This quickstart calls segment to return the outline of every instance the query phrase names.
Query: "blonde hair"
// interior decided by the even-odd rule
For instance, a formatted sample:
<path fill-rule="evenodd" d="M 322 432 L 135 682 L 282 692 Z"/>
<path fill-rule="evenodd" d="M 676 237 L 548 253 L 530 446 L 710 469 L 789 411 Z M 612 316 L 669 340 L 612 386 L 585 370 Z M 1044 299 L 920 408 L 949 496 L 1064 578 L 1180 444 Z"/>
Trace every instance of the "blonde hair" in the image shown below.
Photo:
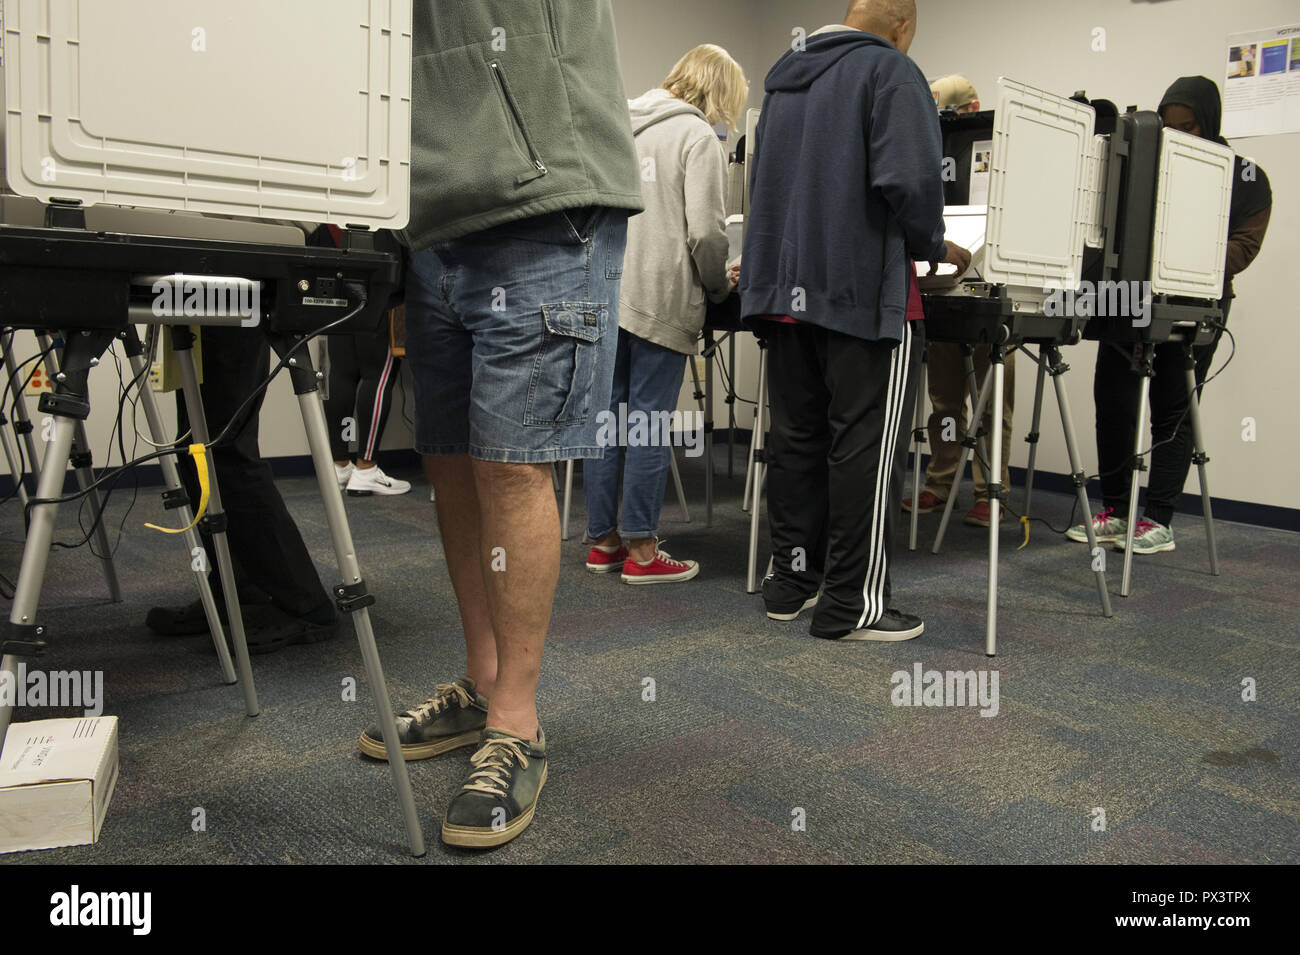
<path fill-rule="evenodd" d="M 748 84 L 743 69 L 723 48 L 713 44 L 705 44 L 693 48 L 680 59 L 662 83 L 662 88 L 701 111 L 712 126 L 722 122 L 730 128 L 739 128 L 740 118 L 748 98 Z"/>

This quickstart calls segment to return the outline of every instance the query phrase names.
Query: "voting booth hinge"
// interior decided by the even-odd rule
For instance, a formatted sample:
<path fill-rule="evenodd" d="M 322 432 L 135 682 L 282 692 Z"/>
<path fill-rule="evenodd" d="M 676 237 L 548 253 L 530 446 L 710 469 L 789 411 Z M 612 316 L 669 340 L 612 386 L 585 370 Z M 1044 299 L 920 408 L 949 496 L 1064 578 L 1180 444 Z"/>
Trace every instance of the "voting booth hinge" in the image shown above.
<path fill-rule="evenodd" d="M 351 584 L 338 584 L 334 589 L 338 609 L 344 613 L 351 613 L 375 604 L 375 597 L 368 592 L 364 579 Z"/>
<path fill-rule="evenodd" d="M 25 624 L 17 624 L 9 622 L 3 638 L 0 642 L 0 656 L 12 655 L 22 657 L 37 657 L 43 655 L 47 645 L 44 638 L 45 626 Z"/>
<path fill-rule="evenodd" d="M 85 421 L 90 413 L 90 405 L 88 400 L 83 396 L 47 392 L 42 394 L 38 402 L 38 413 Z"/>
<path fill-rule="evenodd" d="M 376 233 L 371 231 L 364 225 L 347 224 L 341 234 L 342 246 L 345 250 L 352 250 L 375 251 L 375 245 Z"/>
<path fill-rule="evenodd" d="M 290 376 L 290 381 L 295 396 L 310 394 L 320 389 L 320 381 L 313 363 L 310 349 L 303 344 L 304 335 L 293 335 L 273 334 L 268 336 L 272 348 L 282 361 L 288 356 L 286 363 Z"/>
<path fill-rule="evenodd" d="M 192 350 L 194 341 L 196 337 L 188 326 L 178 325 L 172 325 L 168 327 L 171 336 L 172 350 L 178 352 Z"/>
<path fill-rule="evenodd" d="M 86 229 L 85 211 L 80 199 L 65 199 L 52 197 L 49 204 L 45 210 L 44 222 L 46 228 Z"/>
<path fill-rule="evenodd" d="M 1003 487 L 1000 482 L 990 481 L 987 486 L 988 497 L 989 501 L 1002 500 L 1003 494 Z"/>

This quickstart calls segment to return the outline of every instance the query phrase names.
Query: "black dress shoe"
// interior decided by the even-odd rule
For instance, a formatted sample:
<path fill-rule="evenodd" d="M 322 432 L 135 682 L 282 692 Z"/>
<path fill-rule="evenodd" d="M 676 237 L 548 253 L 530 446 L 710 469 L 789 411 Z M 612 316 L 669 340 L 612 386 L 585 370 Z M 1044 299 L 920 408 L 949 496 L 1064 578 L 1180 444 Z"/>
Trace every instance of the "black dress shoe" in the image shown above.
<path fill-rule="evenodd" d="M 154 632 L 163 636 L 185 636 L 205 634 L 210 631 L 201 601 L 196 600 L 190 604 L 178 608 L 156 607 L 150 609 L 146 617 L 146 625 Z M 216 599 L 219 618 L 223 624 L 228 623 L 223 600 Z"/>

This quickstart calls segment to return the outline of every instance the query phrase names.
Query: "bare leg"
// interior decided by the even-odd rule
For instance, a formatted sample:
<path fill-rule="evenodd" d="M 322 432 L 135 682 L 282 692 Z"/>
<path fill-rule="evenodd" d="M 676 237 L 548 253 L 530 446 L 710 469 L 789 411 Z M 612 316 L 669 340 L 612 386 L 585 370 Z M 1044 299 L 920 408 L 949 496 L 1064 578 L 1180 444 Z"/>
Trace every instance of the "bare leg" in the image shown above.
<path fill-rule="evenodd" d="M 561 558 L 559 518 L 548 464 L 517 464 L 472 460 L 473 474 L 477 485 L 480 520 L 480 567 L 493 631 L 495 635 L 498 667 L 495 691 L 491 698 L 487 724 L 531 741 L 537 738 L 536 692 L 544 643 L 552 609 Z M 439 487 L 439 503 L 444 499 Z"/>
<path fill-rule="evenodd" d="M 644 564 L 654 559 L 657 549 L 657 539 L 652 537 L 626 541 L 629 551 L 629 558 L 636 562 Z"/>
<path fill-rule="evenodd" d="M 467 658 L 466 675 L 475 681 L 477 690 L 491 700 L 497 679 L 497 646 L 489 612 L 481 558 L 480 531 L 480 510 L 472 466 L 468 455 L 451 456 L 427 456 L 423 458 L 426 475 L 435 488 L 438 519 L 450 577 L 456 594 L 466 640 Z"/>

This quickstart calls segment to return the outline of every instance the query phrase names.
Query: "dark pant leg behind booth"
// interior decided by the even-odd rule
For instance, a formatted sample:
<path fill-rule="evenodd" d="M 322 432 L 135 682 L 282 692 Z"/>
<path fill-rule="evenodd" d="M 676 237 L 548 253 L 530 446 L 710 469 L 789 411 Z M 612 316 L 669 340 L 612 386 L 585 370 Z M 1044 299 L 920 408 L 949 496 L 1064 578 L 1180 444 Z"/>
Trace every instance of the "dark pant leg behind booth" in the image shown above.
<path fill-rule="evenodd" d="M 229 437 L 211 453 L 223 495 L 228 537 L 241 601 L 261 602 L 268 596 L 277 608 L 293 616 L 332 615 L 331 604 L 307 548 L 276 487 L 270 465 L 261 458 L 258 437 L 263 393 L 251 402 Z M 265 337 L 244 328 L 207 327 L 202 329 L 203 380 L 202 395 L 212 437 L 218 436 L 238 409 L 270 371 L 270 349 Z M 180 472 L 193 506 L 198 508 L 199 492 L 193 459 L 182 455 Z M 183 434 L 190 428 L 187 413 L 178 393 L 178 432 Z M 211 566 L 216 567 L 210 536 L 203 534 Z M 215 593 L 220 593 L 220 582 L 214 570 L 209 578 Z"/>

